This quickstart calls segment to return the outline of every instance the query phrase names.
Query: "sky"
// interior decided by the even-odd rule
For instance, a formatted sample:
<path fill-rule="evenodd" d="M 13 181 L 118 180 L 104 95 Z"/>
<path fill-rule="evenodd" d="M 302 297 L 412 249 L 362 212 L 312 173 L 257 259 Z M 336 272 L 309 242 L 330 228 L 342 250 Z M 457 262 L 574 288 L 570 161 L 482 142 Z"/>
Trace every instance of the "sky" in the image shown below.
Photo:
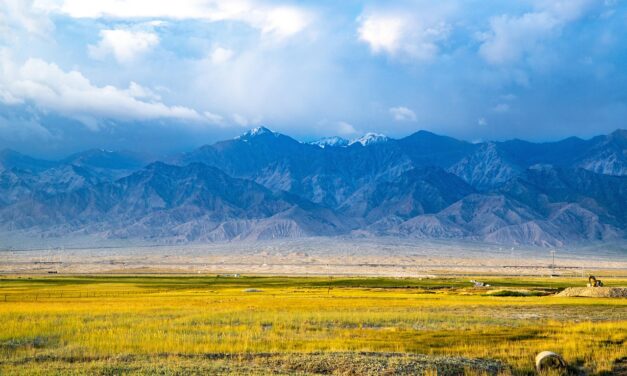
<path fill-rule="evenodd" d="M 402 137 L 422 129 L 474 142 L 518 138 L 542 142 L 576 135 L 585 138 L 627 127 L 627 0 L 435 0 L 397 1 L 151 0 L 0 0 L 0 148 L 9 148 L 38 156 L 58 157 L 90 148 L 166 153 L 185 150 L 235 136 L 260 124 L 304 141 L 335 135 L 351 139 L 369 131 L 394 137 Z"/>

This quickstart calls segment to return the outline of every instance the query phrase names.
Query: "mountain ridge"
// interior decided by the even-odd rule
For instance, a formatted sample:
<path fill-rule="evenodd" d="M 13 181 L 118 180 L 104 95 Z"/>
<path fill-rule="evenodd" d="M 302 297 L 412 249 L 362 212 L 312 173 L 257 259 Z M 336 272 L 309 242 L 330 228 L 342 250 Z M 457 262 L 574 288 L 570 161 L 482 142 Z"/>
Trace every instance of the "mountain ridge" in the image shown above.
<path fill-rule="evenodd" d="M 371 133 L 352 143 L 338 138 L 322 144 L 302 142 L 264 127 L 257 127 L 233 139 L 216 142 L 162 161 L 153 161 L 132 153 L 93 149 L 56 161 L 42 160 L 6 150 L 0 152 L 0 230 L 46 238 L 83 234 L 116 239 L 146 239 L 171 243 L 249 240 L 311 236 L 395 236 L 419 240 L 424 238 L 469 240 L 505 244 L 525 244 L 549 247 L 580 243 L 625 239 L 627 224 L 627 131 L 621 130 L 586 140 L 574 137 L 554 142 L 536 143 L 520 140 L 471 143 L 421 130 L 399 140 Z"/>

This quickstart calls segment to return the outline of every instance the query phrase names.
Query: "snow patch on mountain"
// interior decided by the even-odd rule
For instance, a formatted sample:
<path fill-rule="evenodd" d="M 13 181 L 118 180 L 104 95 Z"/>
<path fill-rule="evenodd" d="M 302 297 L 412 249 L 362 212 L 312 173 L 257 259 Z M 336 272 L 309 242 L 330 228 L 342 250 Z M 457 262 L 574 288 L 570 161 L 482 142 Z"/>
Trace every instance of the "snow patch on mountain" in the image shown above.
<path fill-rule="evenodd" d="M 386 142 L 390 139 L 388 137 L 382 134 L 374 133 L 370 132 L 368 133 L 367 133 L 363 136 L 359 138 L 353 140 L 349 142 L 349 145 L 360 144 L 363 146 L 368 146 L 374 144 Z"/>
<path fill-rule="evenodd" d="M 265 127 L 261 126 L 252 129 L 239 136 L 234 139 L 238 139 L 245 140 L 265 134 L 269 134 L 277 136 L 278 134 Z"/>
<path fill-rule="evenodd" d="M 314 141 L 310 142 L 311 145 L 317 146 L 321 148 L 330 147 L 343 147 L 348 146 L 349 142 L 348 140 L 340 137 L 335 136 L 333 137 L 327 137 Z"/>

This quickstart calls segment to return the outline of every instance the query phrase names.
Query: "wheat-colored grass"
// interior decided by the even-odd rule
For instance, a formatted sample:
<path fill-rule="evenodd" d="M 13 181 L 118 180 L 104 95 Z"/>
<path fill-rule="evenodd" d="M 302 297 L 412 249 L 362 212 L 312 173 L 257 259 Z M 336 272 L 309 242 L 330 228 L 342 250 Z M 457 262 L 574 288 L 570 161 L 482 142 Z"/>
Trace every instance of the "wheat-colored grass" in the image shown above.
<path fill-rule="evenodd" d="M 627 356 L 627 299 L 565 298 L 550 296 L 487 296 L 486 291 L 471 289 L 466 279 L 425 280 L 296 278 L 91 277 L 6 278 L 0 279 L 0 373 L 32 373 L 66 367 L 115 367 L 126 362 L 141 363 L 168 358 L 167 367 L 176 367 L 177 362 L 207 362 L 199 354 L 223 354 L 337 352 L 386 352 L 498 359 L 509 365 L 514 374 L 532 373 L 534 356 L 543 349 L 558 352 L 570 363 L 592 374 L 610 372 L 615 361 Z M 542 289 L 581 284 L 579 280 L 495 278 L 489 281 L 493 286 L 551 293 Z M 626 284 L 624 280 L 610 280 L 608 284 Z M 262 292 L 243 292 L 251 287 Z"/>

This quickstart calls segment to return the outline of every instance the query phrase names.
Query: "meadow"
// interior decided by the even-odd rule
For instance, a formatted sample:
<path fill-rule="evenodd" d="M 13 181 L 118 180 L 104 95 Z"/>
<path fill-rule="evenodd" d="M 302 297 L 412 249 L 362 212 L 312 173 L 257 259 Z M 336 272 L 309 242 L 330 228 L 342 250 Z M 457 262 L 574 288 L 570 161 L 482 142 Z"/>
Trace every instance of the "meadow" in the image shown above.
<path fill-rule="evenodd" d="M 474 288 L 467 278 L 400 279 L 384 278 L 164 276 L 6 276 L 0 278 L 0 375 L 35 374 L 335 374 L 488 374 L 519 375 L 534 374 L 533 360 L 538 351 L 549 350 L 561 353 L 573 369 L 593 375 L 614 375 L 627 358 L 627 299 L 555 297 L 554 293 L 566 287 L 585 285 L 585 278 L 485 277 L 481 280 L 492 285 L 487 289 Z M 627 279 L 605 279 L 608 286 L 626 286 Z"/>

